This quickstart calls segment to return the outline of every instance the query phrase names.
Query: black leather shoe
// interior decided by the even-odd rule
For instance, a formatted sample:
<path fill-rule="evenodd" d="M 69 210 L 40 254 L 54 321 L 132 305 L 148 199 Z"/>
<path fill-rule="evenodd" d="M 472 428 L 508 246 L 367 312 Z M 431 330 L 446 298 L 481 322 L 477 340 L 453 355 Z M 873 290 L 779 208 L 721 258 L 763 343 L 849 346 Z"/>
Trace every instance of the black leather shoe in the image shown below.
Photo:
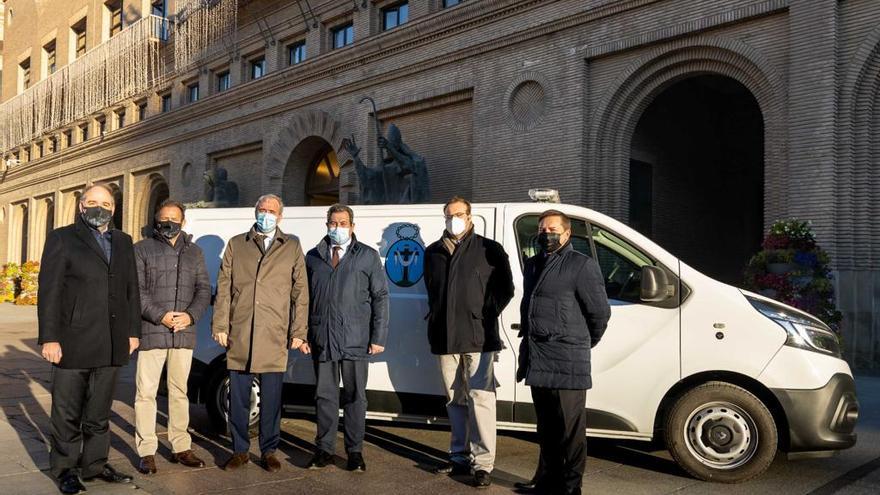
<path fill-rule="evenodd" d="M 59 490 L 64 494 L 77 494 L 86 491 L 86 487 L 82 483 L 77 475 L 72 472 L 63 473 L 59 478 Z"/>
<path fill-rule="evenodd" d="M 109 483 L 129 483 L 133 481 L 133 477 L 129 475 L 120 472 L 108 464 L 105 464 L 102 472 L 95 476 L 83 479 L 86 481 L 91 481 L 96 479 L 100 479 Z"/>
<path fill-rule="evenodd" d="M 362 453 L 358 452 L 353 452 L 349 454 L 347 464 L 347 468 L 349 471 L 360 472 L 366 472 L 366 465 Z"/>
<path fill-rule="evenodd" d="M 537 480 L 533 479 L 526 482 L 514 482 L 514 488 L 520 490 L 535 490 L 536 486 L 536 481 Z"/>
<path fill-rule="evenodd" d="M 449 462 L 434 469 L 433 472 L 436 474 L 446 474 L 454 476 L 469 475 L 471 472 L 470 466 L 464 464 L 453 462 Z"/>
<path fill-rule="evenodd" d="M 312 458 L 307 465 L 307 469 L 319 469 L 327 466 L 328 465 L 333 464 L 333 455 L 319 449 Z"/>
<path fill-rule="evenodd" d="M 477 470 L 474 475 L 474 483 L 475 487 L 480 488 L 488 488 L 491 484 L 491 480 L 488 472 L 484 470 Z"/>

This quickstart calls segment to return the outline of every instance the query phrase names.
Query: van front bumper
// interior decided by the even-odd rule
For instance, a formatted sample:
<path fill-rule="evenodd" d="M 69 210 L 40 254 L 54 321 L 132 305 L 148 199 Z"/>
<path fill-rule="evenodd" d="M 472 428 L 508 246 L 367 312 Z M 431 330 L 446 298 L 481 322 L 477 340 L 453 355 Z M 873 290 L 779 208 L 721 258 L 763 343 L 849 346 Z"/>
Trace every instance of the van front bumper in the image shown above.
<path fill-rule="evenodd" d="M 858 418 L 859 406 L 852 376 L 842 373 L 835 373 L 825 386 L 815 389 L 771 389 L 781 405 L 786 415 L 789 427 L 789 452 L 839 450 L 851 447 L 856 443 L 855 427 Z"/>

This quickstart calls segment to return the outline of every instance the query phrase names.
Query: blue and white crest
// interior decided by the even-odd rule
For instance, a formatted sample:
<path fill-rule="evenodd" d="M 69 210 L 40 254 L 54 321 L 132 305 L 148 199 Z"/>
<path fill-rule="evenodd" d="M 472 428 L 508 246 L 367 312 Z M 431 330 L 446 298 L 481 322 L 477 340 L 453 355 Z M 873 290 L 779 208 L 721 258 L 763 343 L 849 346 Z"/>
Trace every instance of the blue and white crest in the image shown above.
<path fill-rule="evenodd" d="M 385 265 L 386 274 L 391 282 L 400 287 L 411 287 L 420 281 L 424 272 L 424 247 L 416 241 L 419 231 L 418 225 L 410 224 L 402 224 L 397 230 L 398 241 L 394 242 L 387 251 Z"/>

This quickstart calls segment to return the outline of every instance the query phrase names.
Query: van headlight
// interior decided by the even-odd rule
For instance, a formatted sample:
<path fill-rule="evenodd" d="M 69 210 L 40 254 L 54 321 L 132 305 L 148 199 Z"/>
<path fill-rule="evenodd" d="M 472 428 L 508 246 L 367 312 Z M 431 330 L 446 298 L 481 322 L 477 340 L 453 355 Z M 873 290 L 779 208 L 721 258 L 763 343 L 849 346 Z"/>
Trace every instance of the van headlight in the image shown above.
<path fill-rule="evenodd" d="M 786 307 L 766 301 L 746 296 L 751 305 L 762 314 L 783 328 L 787 335 L 786 345 L 841 358 L 839 341 L 835 333 L 818 319 L 809 318 Z"/>

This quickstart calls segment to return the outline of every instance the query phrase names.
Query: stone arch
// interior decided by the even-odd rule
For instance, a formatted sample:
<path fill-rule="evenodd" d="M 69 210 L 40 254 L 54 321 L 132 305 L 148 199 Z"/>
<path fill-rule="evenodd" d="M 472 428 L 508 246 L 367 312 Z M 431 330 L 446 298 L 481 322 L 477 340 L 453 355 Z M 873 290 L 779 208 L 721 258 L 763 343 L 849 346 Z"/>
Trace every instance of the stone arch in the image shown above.
<path fill-rule="evenodd" d="M 152 172 L 144 181 L 135 204 L 135 208 L 137 223 L 137 228 L 141 236 L 145 237 L 149 235 L 148 230 L 153 223 L 153 219 L 156 208 L 160 203 L 170 197 L 170 192 L 169 185 L 164 175 L 158 172 Z"/>
<path fill-rule="evenodd" d="M 852 68 L 844 77 L 840 101 L 842 130 L 840 145 L 842 156 L 837 168 L 836 186 L 837 190 L 836 212 L 837 242 L 835 254 L 837 269 L 871 269 L 880 263 L 880 210 L 880 179 L 877 162 L 880 157 L 880 131 L 877 127 L 880 116 L 876 108 L 880 103 L 880 27 L 876 27 L 859 46 L 847 66 Z"/>
<path fill-rule="evenodd" d="M 35 224 L 33 243 L 34 259 L 38 259 L 41 257 L 44 245 L 49 233 L 53 230 L 56 212 L 54 196 L 49 196 L 38 199 L 36 205 L 36 212 L 34 220 Z"/>
<path fill-rule="evenodd" d="M 784 137 L 785 89 L 783 81 L 772 66 L 759 52 L 742 42 L 722 38 L 698 37 L 679 40 L 665 45 L 634 61 L 619 77 L 595 107 L 588 132 L 588 163 L 591 168 L 590 173 L 585 175 L 585 192 L 591 206 L 619 219 L 626 220 L 628 211 L 628 195 L 630 144 L 636 127 L 642 114 L 656 96 L 675 83 L 693 76 L 714 74 L 729 77 L 744 85 L 756 99 L 763 115 L 765 139 L 765 222 L 782 214 L 785 198 L 777 191 L 771 191 L 770 184 L 779 184 L 785 175 L 785 158 L 787 154 Z"/>
<path fill-rule="evenodd" d="M 264 169 L 261 183 L 264 193 L 283 194 L 285 173 L 297 147 L 309 137 L 319 137 L 331 145 L 341 163 L 346 163 L 350 159 L 342 144 L 344 139 L 352 135 L 347 126 L 339 121 L 326 111 L 320 110 L 297 111 L 285 124 L 279 126 L 267 140 L 264 149 Z M 284 199 L 286 204 L 297 205 L 305 203 L 305 187 L 301 187 L 298 195 Z M 304 168 L 298 176 L 304 185 L 308 171 Z M 289 173 L 288 180 L 296 180 Z"/>

